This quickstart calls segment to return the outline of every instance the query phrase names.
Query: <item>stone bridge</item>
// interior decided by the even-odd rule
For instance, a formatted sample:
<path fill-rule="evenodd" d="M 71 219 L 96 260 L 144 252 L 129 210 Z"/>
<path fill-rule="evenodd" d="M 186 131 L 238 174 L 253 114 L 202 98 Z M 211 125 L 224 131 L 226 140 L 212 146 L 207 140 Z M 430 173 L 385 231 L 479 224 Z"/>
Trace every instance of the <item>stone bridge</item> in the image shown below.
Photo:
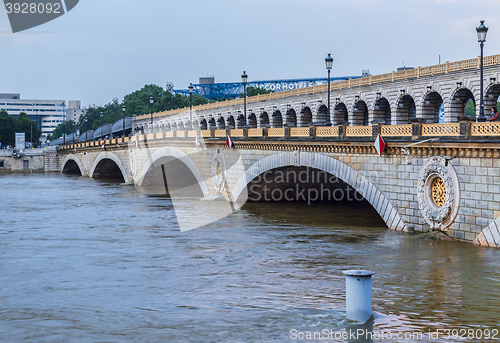
<path fill-rule="evenodd" d="M 485 246 L 499 247 L 500 203 L 500 147 L 498 139 L 500 127 L 497 123 L 472 123 L 468 121 L 454 124 L 426 124 L 416 123 L 399 126 L 398 137 L 392 136 L 386 126 L 377 124 L 370 127 L 370 136 L 348 136 L 357 134 L 337 127 L 330 137 L 317 137 L 320 131 L 334 128 L 307 128 L 308 137 L 295 137 L 289 128 L 170 131 L 61 146 L 57 154 L 47 159 L 62 172 L 75 173 L 90 177 L 115 177 L 142 187 L 151 187 L 154 192 L 165 194 L 165 179 L 170 193 L 191 187 L 198 198 L 208 199 L 217 195 L 228 200 L 238 208 L 246 200 L 307 200 L 320 200 L 324 196 L 334 194 L 342 195 L 351 188 L 356 198 L 362 198 L 372 205 L 389 228 L 394 230 L 425 232 L 431 230 L 442 230 L 451 237 Z M 276 178 L 290 173 L 309 175 L 301 187 L 307 188 L 306 198 L 297 198 L 299 189 L 284 193 L 304 180 L 281 181 Z M 381 132 L 386 132 L 387 147 L 381 157 L 377 154 L 372 139 Z M 234 147 L 228 148 L 226 144 L 226 134 L 233 137 Z M 252 130 L 261 130 L 261 137 L 249 137 Z M 444 131 L 449 132 L 448 136 L 439 138 Z M 269 185 L 267 199 L 263 191 Z M 336 178 L 327 180 L 325 175 Z"/>

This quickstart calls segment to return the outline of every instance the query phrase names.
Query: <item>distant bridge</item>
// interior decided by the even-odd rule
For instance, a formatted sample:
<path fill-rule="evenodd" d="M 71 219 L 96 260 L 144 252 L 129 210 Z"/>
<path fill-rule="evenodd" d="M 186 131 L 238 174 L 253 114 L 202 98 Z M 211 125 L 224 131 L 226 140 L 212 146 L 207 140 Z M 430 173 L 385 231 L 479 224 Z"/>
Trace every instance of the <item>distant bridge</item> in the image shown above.
<path fill-rule="evenodd" d="M 310 87 L 327 84 L 328 80 L 327 78 L 306 78 L 302 79 L 288 79 L 278 80 L 252 81 L 247 83 L 248 87 L 262 88 L 276 92 Z M 195 84 L 194 85 L 193 94 L 201 95 L 208 99 L 217 100 L 217 99 L 226 98 L 231 99 L 238 98 L 244 91 L 242 82 L 236 82 L 232 83 Z M 362 76 L 350 76 L 346 77 L 332 77 L 330 80 L 334 82 L 360 78 Z M 189 95 L 187 88 L 181 90 L 174 90 L 174 92 L 186 95 Z"/>

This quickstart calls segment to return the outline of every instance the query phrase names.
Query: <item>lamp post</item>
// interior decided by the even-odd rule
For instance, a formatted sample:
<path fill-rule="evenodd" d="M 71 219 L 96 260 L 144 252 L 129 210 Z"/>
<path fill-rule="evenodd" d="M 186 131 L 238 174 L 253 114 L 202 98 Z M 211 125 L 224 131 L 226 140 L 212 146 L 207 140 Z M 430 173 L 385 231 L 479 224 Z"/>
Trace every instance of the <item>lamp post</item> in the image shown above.
<path fill-rule="evenodd" d="M 189 93 L 190 111 L 190 121 L 191 129 L 193 128 L 192 115 L 192 96 L 194 87 L 191 82 L 190 85 L 188 87 Z"/>
<path fill-rule="evenodd" d="M 244 71 L 242 75 L 241 76 L 244 89 L 244 114 L 243 127 L 245 127 L 247 126 L 246 113 L 247 115 L 246 106 L 246 86 L 248 78 L 248 76 L 245 71 Z"/>
<path fill-rule="evenodd" d="M 327 54 L 329 55 L 325 58 L 326 68 L 328 72 L 328 101 L 327 114 L 325 126 L 331 126 L 332 124 L 330 120 L 330 74 L 333 64 L 334 59 L 332 58 L 330 53 Z"/>
<path fill-rule="evenodd" d="M 121 137 L 125 138 L 125 116 L 126 106 L 124 105 L 122 105 L 123 117 L 123 136 Z"/>
<path fill-rule="evenodd" d="M 102 124 L 103 116 L 103 112 L 100 112 L 100 131 L 101 135 L 100 139 L 102 140 L 103 134 Z"/>
<path fill-rule="evenodd" d="M 488 29 L 484 24 L 484 20 L 480 20 L 480 26 L 476 28 L 478 38 L 478 42 L 480 43 L 481 56 L 480 57 L 481 61 L 480 62 L 480 105 L 479 116 L 477 119 L 478 122 L 484 122 L 486 121 L 486 117 L 484 115 L 483 89 L 483 52 L 484 42 L 485 42 Z"/>
<path fill-rule="evenodd" d="M 154 100 L 153 96 L 150 96 L 150 105 L 151 121 L 151 126 L 153 123 L 153 115 L 152 108 L 154 101 Z"/>

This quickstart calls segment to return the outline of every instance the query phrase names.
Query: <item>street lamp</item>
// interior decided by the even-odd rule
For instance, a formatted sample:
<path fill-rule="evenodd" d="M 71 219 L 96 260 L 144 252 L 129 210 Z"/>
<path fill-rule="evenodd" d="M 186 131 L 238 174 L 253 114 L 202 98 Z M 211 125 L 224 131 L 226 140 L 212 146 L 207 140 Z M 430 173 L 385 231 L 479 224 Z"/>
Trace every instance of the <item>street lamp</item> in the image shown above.
<path fill-rule="evenodd" d="M 193 128 L 192 115 L 192 96 L 194 87 L 191 82 L 190 85 L 188 87 L 189 93 L 190 111 L 190 122 L 191 128 Z"/>
<path fill-rule="evenodd" d="M 65 145 L 66 128 L 66 117 L 65 106 L 65 102 L 62 103 L 63 109 L 63 114 L 64 112 L 63 119 L 63 144 Z"/>
<path fill-rule="evenodd" d="M 153 115 L 152 108 L 154 101 L 154 100 L 153 96 L 150 96 L 150 105 L 151 121 L 151 126 L 153 123 Z"/>
<path fill-rule="evenodd" d="M 124 105 L 122 105 L 123 117 L 123 140 L 125 137 L 125 116 L 126 106 Z"/>
<path fill-rule="evenodd" d="M 103 112 L 100 112 L 100 131 L 101 135 L 100 139 L 102 140 L 103 134 L 102 122 L 103 118 Z"/>
<path fill-rule="evenodd" d="M 242 75 L 241 76 L 244 89 L 244 116 L 243 127 L 246 127 L 247 123 L 246 118 L 247 111 L 246 110 L 246 86 L 248 78 L 248 76 L 245 71 L 244 71 Z"/>
<path fill-rule="evenodd" d="M 479 116 L 477 119 L 478 122 L 486 122 L 486 118 L 484 115 L 483 89 L 483 52 L 484 42 L 485 42 L 488 29 L 484 24 L 484 20 L 480 20 L 480 26 L 476 28 L 478 38 L 478 42 L 480 43 L 481 56 L 480 67 L 480 105 Z"/>
<path fill-rule="evenodd" d="M 330 120 L 330 74 L 333 64 L 334 59 L 332 58 L 330 53 L 327 54 L 329 55 L 325 58 L 326 68 L 328 72 L 328 101 L 327 114 L 325 126 L 331 126 L 332 124 Z"/>

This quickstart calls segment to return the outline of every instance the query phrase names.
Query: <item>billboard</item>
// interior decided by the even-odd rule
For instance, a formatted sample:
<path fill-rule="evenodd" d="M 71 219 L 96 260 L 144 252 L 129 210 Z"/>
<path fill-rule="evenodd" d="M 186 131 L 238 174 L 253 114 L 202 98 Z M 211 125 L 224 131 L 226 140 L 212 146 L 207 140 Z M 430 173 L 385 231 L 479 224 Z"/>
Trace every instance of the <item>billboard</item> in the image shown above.
<path fill-rule="evenodd" d="M 18 150 L 24 150 L 25 148 L 25 133 L 15 133 L 15 149 Z"/>

